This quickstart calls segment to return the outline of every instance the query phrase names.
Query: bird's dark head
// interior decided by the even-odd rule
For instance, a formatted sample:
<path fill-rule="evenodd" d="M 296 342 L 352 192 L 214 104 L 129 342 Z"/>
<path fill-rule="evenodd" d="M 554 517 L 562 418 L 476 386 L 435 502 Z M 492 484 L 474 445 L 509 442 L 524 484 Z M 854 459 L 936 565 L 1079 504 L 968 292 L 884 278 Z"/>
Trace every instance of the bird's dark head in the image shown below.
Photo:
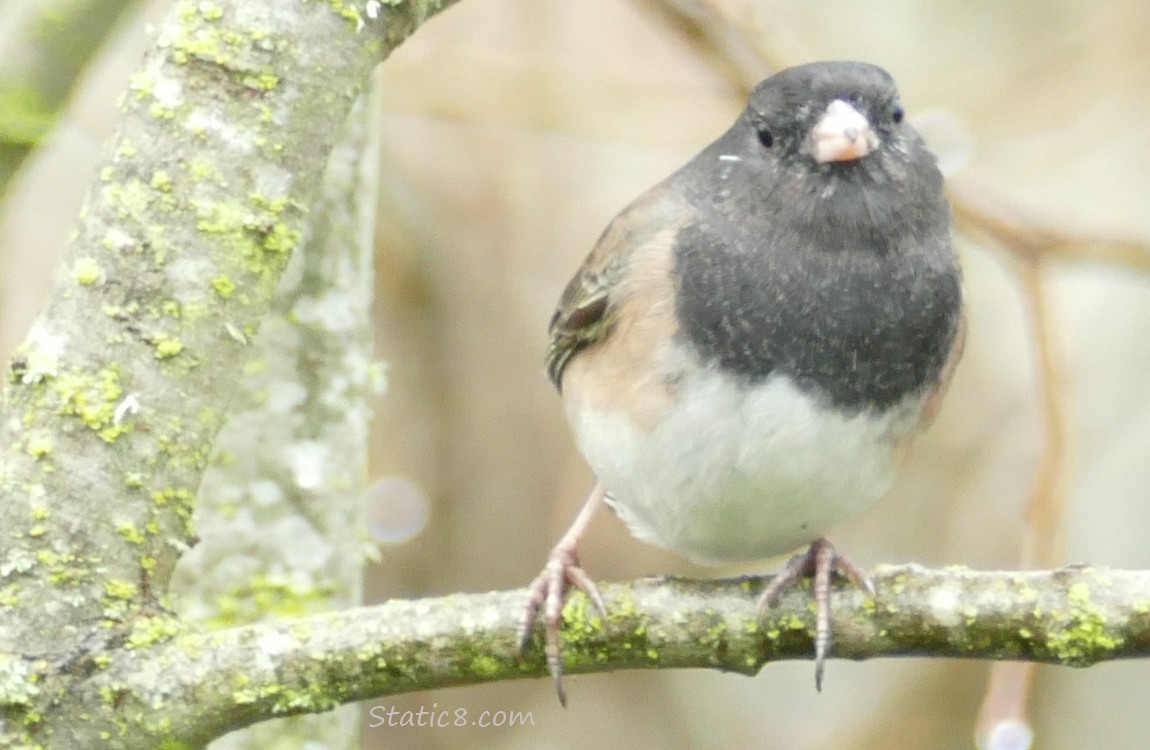
<path fill-rule="evenodd" d="M 873 159 L 876 154 L 904 154 L 922 143 L 906 121 L 894 79 L 882 68 L 862 62 L 826 61 L 792 67 L 779 72 L 760 83 L 753 92 L 740 124 L 753 132 L 761 147 L 770 151 L 783 163 L 796 163 L 826 171 Z"/>
<path fill-rule="evenodd" d="M 863 62 L 827 61 L 787 68 L 762 81 L 753 91 L 747 106 L 731 128 L 676 174 L 671 183 L 688 200 L 699 206 L 709 206 L 728 219 L 748 228 L 749 234 L 791 231 L 832 248 L 844 246 L 846 237 L 881 248 L 935 225 L 947 226 L 950 214 L 943 192 L 943 179 L 934 158 L 906 118 L 894 80 L 883 68 Z"/>
<path fill-rule="evenodd" d="M 827 61 L 786 68 L 759 83 L 735 125 L 672 177 L 672 187 L 697 206 L 709 206 L 727 219 L 746 227 L 749 234 L 792 231 L 829 246 L 844 246 L 844 238 L 874 237 L 873 245 L 885 247 L 892 238 L 908 237 L 928 226 L 947 225 L 950 213 L 943 192 L 943 179 L 934 157 L 906 118 L 894 80 L 883 68 L 863 62 Z"/>

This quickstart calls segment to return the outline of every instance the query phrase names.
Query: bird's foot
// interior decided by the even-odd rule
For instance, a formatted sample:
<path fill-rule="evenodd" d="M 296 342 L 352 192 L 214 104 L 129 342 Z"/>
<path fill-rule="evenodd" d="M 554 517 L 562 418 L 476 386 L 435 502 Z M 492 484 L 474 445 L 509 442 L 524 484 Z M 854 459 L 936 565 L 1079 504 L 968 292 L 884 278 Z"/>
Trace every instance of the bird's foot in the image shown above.
<path fill-rule="evenodd" d="M 530 639 L 535 621 L 541 612 L 543 616 L 546 644 L 546 657 L 548 669 L 554 681 L 560 704 L 566 707 L 566 696 L 562 681 L 562 662 L 559 637 L 562 624 L 562 609 L 566 591 L 571 584 L 582 590 L 605 619 L 606 608 L 596 585 L 580 566 L 577 551 L 578 544 L 596 510 L 603 502 L 608 492 L 602 483 L 596 483 L 580 511 L 566 532 L 552 550 L 543 569 L 528 587 L 528 594 L 518 631 L 518 649 L 522 653 Z"/>
<path fill-rule="evenodd" d="M 873 584 L 866 572 L 848 558 L 836 551 L 833 545 L 826 539 L 818 539 L 808 549 L 792 558 L 785 567 L 768 585 L 758 601 L 758 611 L 760 618 L 766 609 L 775 606 L 784 591 L 805 576 L 813 576 L 813 593 L 816 604 L 815 657 L 816 669 L 815 674 L 816 688 L 821 691 L 826 659 L 832 645 L 832 636 L 830 624 L 830 583 L 832 574 L 837 572 L 873 597 L 876 593 Z"/>
<path fill-rule="evenodd" d="M 518 646 L 521 653 L 531 638 L 534 622 L 542 613 L 546 642 L 546 658 L 548 669 L 554 681 L 560 703 L 566 707 L 566 695 L 562 680 L 563 666 L 560 645 L 560 632 L 562 624 L 562 610 L 566 591 L 572 584 L 585 593 L 602 616 L 606 617 L 606 607 L 596 584 L 580 566 L 575 543 L 565 539 L 555 546 L 541 572 L 528 587 L 528 596 L 518 631 Z"/>

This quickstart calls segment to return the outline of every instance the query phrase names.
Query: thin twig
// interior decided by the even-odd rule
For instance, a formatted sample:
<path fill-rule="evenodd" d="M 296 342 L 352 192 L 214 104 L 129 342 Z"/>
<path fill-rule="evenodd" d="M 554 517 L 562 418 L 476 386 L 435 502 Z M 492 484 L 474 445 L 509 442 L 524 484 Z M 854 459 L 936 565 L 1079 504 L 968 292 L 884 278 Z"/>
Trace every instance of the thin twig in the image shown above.
<path fill-rule="evenodd" d="M 1064 380 L 1064 358 L 1060 356 L 1056 339 L 1056 325 L 1048 288 L 1044 256 L 1026 253 L 1028 249 L 1020 236 L 1018 262 L 1012 264 L 1029 317 L 1035 350 L 1035 372 L 1043 422 L 1043 447 L 1035 467 L 1030 495 L 1024 509 L 1025 526 L 1020 555 L 1020 568 L 1030 569 L 1054 567 L 1062 557 L 1068 450 Z M 1029 747 L 1033 732 L 1028 709 L 1037 666 L 1029 663 L 1005 662 L 992 666 L 976 729 L 976 736 L 980 749 L 991 750 L 1007 747 Z"/>
<path fill-rule="evenodd" d="M 1121 266 L 1143 273 L 1150 273 L 1150 238 L 1115 235 L 1104 231 L 1092 232 L 1057 225 L 1050 219 L 1012 205 L 1012 199 L 990 189 L 980 181 L 960 174 L 949 180 L 948 192 L 958 230 L 977 239 L 989 241 L 1012 254 L 1047 257 L 1063 261 L 1100 263 Z M 676 32 L 695 44 L 701 56 L 727 77 L 738 92 L 745 95 L 767 74 L 789 64 L 763 45 L 764 32 L 731 17 L 710 0 L 633 0 L 642 8 L 652 13 Z"/>
<path fill-rule="evenodd" d="M 730 18 L 712 3 L 699 0 L 635 0 L 636 4 L 662 21 L 676 33 L 690 42 L 712 67 L 717 68 L 741 96 L 745 96 L 768 73 L 785 67 L 785 63 L 758 43 L 751 31 Z"/>
<path fill-rule="evenodd" d="M 1064 261 L 1115 265 L 1143 273 L 1150 273 L 1150 241 L 1100 232 L 1090 232 L 1057 225 L 1013 204 L 1010 199 L 995 192 L 981 181 L 971 178 L 957 177 L 950 180 L 947 193 L 951 203 L 957 228 L 972 238 L 994 245 L 1025 261 L 1041 258 Z"/>

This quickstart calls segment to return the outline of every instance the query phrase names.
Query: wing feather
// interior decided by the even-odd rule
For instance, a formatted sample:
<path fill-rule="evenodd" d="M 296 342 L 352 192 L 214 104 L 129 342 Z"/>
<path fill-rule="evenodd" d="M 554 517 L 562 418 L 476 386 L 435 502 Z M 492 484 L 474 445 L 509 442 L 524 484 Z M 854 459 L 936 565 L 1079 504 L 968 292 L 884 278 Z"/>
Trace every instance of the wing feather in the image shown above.
<path fill-rule="evenodd" d="M 547 374 L 557 388 L 561 389 L 563 371 L 570 359 L 584 349 L 602 341 L 613 328 L 616 312 L 630 293 L 627 281 L 633 260 L 645 245 L 651 242 L 662 242 L 691 216 L 690 208 L 678 198 L 665 182 L 644 194 L 616 217 L 608 226 L 581 268 L 568 284 L 551 319 L 549 330 L 550 339 L 545 358 Z"/>

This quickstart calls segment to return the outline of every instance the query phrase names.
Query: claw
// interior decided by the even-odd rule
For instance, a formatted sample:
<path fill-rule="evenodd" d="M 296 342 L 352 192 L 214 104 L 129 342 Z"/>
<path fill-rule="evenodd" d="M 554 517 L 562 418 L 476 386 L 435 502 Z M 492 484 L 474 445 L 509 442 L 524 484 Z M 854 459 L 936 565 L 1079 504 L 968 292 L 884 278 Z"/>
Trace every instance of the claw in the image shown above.
<path fill-rule="evenodd" d="M 545 636 L 545 649 L 547 666 L 555 685 L 560 704 L 566 707 L 566 694 L 562 680 L 563 668 L 560 640 L 563 604 L 567 589 L 573 585 L 585 593 L 602 616 L 606 617 L 606 607 L 597 586 L 580 566 L 577 551 L 577 545 L 591 518 L 607 492 L 600 482 L 593 490 L 571 526 L 552 550 L 543 569 L 528 587 L 528 595 L 517 633 L 518 648 L 522 654 L 530 640 L 535 622 L 542 613 Z"/>
<path fill-rule="evenodd" d="M 816 688 L 821 692 L 826 660 L 832 644 L 830 596 L 832 574 L 837 572 L 871 596 L 875 596 L 875 590 L 872 582 L 864 570 L 848 558 L 837 552 L 832 544 L 826 539 L 818 539 L 808 549 L 792 558 L 783 570 L 768 585 L 758 600 L 758 613 L 761 619 L 766 609 L 776 606 L 784 590 L 795 584 L 800 578 L 810 575 L 814 577 L 813 594 L 816 602 L 815 653 L 815 676 Z"/>

